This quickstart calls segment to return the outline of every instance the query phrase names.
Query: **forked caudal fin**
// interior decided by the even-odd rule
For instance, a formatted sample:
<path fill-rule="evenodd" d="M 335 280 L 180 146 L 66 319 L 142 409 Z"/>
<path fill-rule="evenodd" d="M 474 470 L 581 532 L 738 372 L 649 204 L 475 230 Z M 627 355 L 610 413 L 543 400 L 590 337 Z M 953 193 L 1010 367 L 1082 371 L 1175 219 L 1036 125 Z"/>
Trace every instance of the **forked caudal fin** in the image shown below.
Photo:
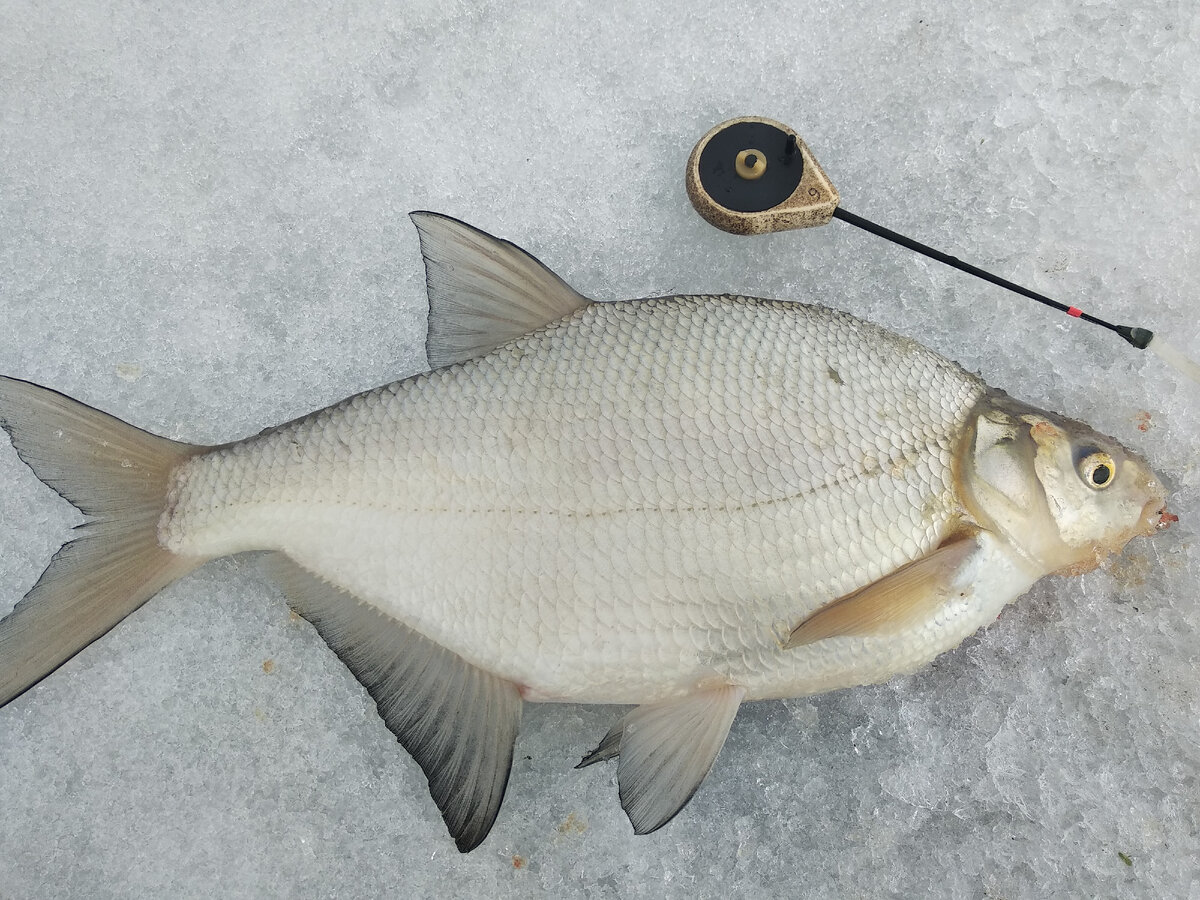
<path fill-rule="evenodd" d="M 61 394 L 30 383 L 0 376 L 0 426 L 8 433 L 17 452 L 41 480 L 82 511 L 89 520 L 78 528 L 79 535 L 59 550 L 37 583 L 0 623 L 0 707 L 16 697 L 109 630 L 167 585 L 205 560 L 178 556 L 159 546 L 156 526 L 165 506 L 171 471 L 203 449 L 155 436 Z"/>

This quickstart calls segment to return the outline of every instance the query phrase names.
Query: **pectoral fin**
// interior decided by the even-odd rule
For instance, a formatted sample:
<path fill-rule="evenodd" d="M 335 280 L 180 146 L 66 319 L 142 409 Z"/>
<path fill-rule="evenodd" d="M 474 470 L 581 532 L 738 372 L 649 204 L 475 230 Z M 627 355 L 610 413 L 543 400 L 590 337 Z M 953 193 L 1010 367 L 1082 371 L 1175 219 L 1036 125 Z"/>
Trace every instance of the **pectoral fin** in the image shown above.
<path fill-rule="evenodd" d="M 784 649 L 794 648 L 832 637 L 884 635 L 900 632 L 932 617 L 948 599 L 959 594 L 963 586 L 969 583 L 972 555 L 979 547 L 974 537 L 966 537 L 942 546 L 928 555 L 904 566 L 881 579 L 837 600 L 816 612 L 792 631 Z"/>
<path fill-rule="evenodd" d="M 267 562 L 272 575 L 280 582 L 294 609 L 310 622 L 375 700 L 383 720 L 425 772 L 432 795 L 460 852 L 468 852 L 485 839 L 496 817 L 508 782 L 522 701 L 516 685 L 483 671 L 368 604 L 309 573 L 279 552 Z"/>
<path fill-rule="evenodd" d="M 619 755 L 618 778 L 620 799 L 637 835 L 647 834 L 663 826 L 687 804 L 710 769 L 726 739 L 731 724 L 745 693 L 743 687 L 721 686 L 694 693 L 682 698 L 638 707 L 624 717 L 606 736 L 599 746 L 581 761 L 577 769 Z"/>

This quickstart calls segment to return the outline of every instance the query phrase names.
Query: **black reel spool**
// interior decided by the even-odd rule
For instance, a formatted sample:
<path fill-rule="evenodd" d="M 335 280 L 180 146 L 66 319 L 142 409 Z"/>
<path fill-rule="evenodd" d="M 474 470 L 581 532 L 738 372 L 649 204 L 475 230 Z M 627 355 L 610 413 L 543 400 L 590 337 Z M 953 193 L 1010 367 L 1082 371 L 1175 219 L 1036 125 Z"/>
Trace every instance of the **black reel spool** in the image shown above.
<path fill-rule="evenodd" d="M 738 121 L 713 135 L 704 148 L 699 157 L 699 181 L 705 193 L 726 209 L 738 212 L 761 212 L 780 205 L 794 193 L 804 174 L 804 161 L 799 149 L 797 136 L 765 121 Z"/>

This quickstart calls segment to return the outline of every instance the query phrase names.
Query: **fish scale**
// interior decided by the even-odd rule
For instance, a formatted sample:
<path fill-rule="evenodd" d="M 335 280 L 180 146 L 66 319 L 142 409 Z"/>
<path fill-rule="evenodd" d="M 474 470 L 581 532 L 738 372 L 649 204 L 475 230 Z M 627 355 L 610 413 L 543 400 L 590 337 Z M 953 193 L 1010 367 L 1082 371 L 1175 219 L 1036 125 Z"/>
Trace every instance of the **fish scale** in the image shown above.
<path fill-rule="evenodd" d="M 524 685 L 534 697 L 642 703 L 675 694 L 699 678 L 717 673 L 746 685 L 750 697 L 803 689 L 805 654 L 782 651 L 773 626 L 805 615 L 935 547 L 959 509 L 954 493 L 950 451 L 984 385 L 959 367 L 917 345 L 830 309 L 739 297 L 703 296 L 592 304 L 574 316 L 467 363 L 373 391 L 262 436 L 195 458 L 177 475 L 175 510 L 159 527 L 164 544 L 178 554 L 208 557 L 244 550 L 275 549 L 482 667 Z M 611 652 L 637 636 L 636 653 Z M 589 635 L 611 635 L 599 653 Z"/>

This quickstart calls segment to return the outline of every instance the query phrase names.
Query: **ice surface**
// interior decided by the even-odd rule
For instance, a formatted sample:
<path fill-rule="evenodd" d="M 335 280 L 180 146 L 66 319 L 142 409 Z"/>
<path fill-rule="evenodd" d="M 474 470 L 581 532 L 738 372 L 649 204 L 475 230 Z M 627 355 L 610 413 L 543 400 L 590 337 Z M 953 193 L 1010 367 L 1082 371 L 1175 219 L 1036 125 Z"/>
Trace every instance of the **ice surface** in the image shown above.
<path fill-rule="evenodd" d="M 1046 579 L 987 630 L 921 673 L 872 688 L 744 707 L 713 773 L 686 811 L 660 833 L 635 839 L 617 801 L 613 765 L 571 770 L 619 714 L 611 708 L 528 706 L 507 802 L 488 842 L 466 858 L 454 851 L 417 768 L 384 728 L 354 679 L 244 558 L 216 562 L 175 585 L 0 714 L 0 897 L 735 897 L 1200 897 L 1200 609 L 1196 521 L 1200 512 L 1200 389 L 1111 336 L 923 260 L 844 225 L 751 239 L 716 232 L 689 208 L 682 166 L 695 140 L 731 115 L 767 114 L 799 129 L 842 193 L 844 207 L 1110 319 L 1154 328 L 1197 357 L 1200 265 L 1200 8 L 1186 0 L 1000 0 L 988 3 L 848 2 L 602 3 L 176 3 L 0 1 L 0 371 L 55 387 L 143 426 L 201 443 L 233 439 L 423 367 L 423 277 L 409 209 L 444 210 L 528 247 L 587 295 L 605 298 L 725 290 L 829 302 L 919 338 L 1021 398 L 1077 416 L 1143 450 L 1170 483 L 1178 527 L 1132 546 L 1115 566 L 1076 580 Z M 19 600 L 78 518 L 0 445 L 0 611 Z"/>

